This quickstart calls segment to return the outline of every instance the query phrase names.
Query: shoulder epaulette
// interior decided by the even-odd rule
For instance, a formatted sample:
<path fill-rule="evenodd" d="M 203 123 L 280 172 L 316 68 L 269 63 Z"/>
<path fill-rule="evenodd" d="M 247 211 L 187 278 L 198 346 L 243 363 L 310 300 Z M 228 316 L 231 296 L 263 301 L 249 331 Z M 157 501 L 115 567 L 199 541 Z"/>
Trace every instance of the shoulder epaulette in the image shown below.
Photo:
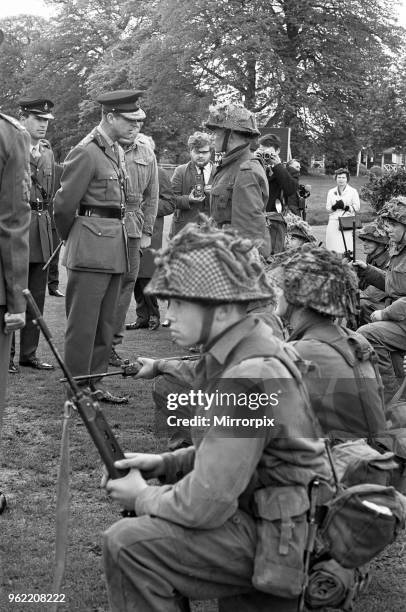
<path fill-rule="evenodd" d="M 11 124 L 17 129 L 22 131 L 26 131 L 25 127 L 16 119 L 13 117 L 0 112 L 0 117 L 5 120 Z"/>
<path fill-rule="evenodd" d="M 78 145 L 83 146 L 87 146 L 87 145 L 95 140 L 95 135 L 94 133 L 90 133 L 82 139 L 78 144 Z"/>
<path fill-rule="evenodd" d="M 253 168 L 252 163 L 253 162 L 259 162 L 262 168 L 262 164 L 261 161 L 257 158 L 253 157 L 249 159 L 248 159 L 241 163 L 240 168 L 240 170 L 246 170 L 251 169 Z"/>

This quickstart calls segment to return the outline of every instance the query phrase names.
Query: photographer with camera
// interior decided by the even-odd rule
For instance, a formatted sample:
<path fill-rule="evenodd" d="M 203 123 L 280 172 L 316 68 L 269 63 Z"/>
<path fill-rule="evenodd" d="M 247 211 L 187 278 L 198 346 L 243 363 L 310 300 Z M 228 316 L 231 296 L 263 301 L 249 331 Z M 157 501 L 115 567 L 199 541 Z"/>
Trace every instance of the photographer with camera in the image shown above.
<path fill-rule="evenodd" d="M 271 254 L 279 253 L 284 250 L 284 246 L 286 234 L 286 223 L 282 214 L 282 210 L 284 206 L 284 199 L 296 194 L 298 182 L 288 171 L 282 162 L 279 154 L 281 143 L 279 137 L 274 134 L 266 134 L 258 139 L 259 147 L 256 152 L 256 156 L 263 162 L 268 180 L 269 194 L 266 210 L 267 221 L 269 229 L 271 241 Z M 279 201 L 281 210 L 278 210 L 277 205 Z"/>
<path fill-rule="evenodd" d="M 213 166 L 211 160 L 213 145 L 210 137 L 207 133 L 195 131 L 188 139 L 188 146 L 190 153 L 190 161 L 175 168 L 171 181 L 175 197 L 176 209 L 174 213 L 170 231 L 170 238 L 178 233 L 187 223 L 196 221 L 199 213 L 209 214 L 210 187 L 212 182 Z"/>
<path fill-rule="evenodd" d="M 326 249 L 339 253 L 343 253 L 354 250 L 352 230 L 340 232 L 339 222 L 339 218 L 343 216 L 354 216 L 360 209 L 360 200 L 357 190 L 348 185 L 350 175 L 347 168 L 340 168 L 335 171 L 334 176 L 337 186 L 329 191 L 327 197 L 326 209 L 329 211 L 329 219 L 326 231 Z"/>

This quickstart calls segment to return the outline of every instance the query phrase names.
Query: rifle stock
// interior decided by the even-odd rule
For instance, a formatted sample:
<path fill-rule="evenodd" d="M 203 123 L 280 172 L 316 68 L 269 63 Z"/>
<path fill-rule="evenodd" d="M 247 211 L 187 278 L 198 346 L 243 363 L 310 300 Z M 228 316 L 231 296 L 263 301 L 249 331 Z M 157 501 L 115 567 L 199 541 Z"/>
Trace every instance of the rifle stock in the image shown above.
<path fill-rule="evenodd" d="M 72 400 L 90 435 L 98 451 L 100 456 L 108 471 L 110 478 L 115 479 L 123 477 L 129 473 L 130 469 L 120 470 L 113 465 L 115 461 L 125 458 L 121 449 L 97 402 L 84 393 L 70 373 L 52 340 L 52 336 L 34 299 L 30 291 L 26 289 L 22 291 L 34 318 L 34 323 L 39 327 L 45 338 L 63 372 L 72 392 Z"/>

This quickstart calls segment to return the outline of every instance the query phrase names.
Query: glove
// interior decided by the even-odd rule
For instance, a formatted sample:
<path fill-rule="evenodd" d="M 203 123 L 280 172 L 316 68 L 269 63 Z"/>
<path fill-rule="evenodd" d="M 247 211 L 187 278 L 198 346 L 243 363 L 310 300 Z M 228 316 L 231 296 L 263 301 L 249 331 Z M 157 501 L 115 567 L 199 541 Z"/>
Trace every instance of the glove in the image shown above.
<path fill-rule="evenodd" d="M 348 212 L 350 209 L 350 208 L 347 204 L 344 208 L 344 212 Z"/>

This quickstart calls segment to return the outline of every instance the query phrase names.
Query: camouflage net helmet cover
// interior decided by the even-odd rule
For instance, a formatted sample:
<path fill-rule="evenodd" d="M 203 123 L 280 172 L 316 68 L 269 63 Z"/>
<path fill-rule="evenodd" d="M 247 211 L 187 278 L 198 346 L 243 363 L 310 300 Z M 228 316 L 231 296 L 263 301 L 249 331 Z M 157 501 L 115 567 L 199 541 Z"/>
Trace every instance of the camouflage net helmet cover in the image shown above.
<path fill-rule="evenodd" d="M 211 106 L 209 108 L 209 117 L 204 125 L 207 129 L 222 128 L 228 129 L 255 136 L 259 136 L 260 135 L 254 114 L 243 106 L 242 104 L 228 102 Z"/>
<path fill-rule="evenodd" d="M 281 254 L 270 266 L 267 273 L 269 279 L 282 289 L 288 303 L 297 306 L 309 308 L 317 312 L 334 317 L 352 317 L 357 313 L 358 305 L 358 278 L 348 263 L 343 262 L 341 256 L 329 251 L 324 247 L 319 247 L 312 244 L 306 244 L 301 247 Z"/>
<path fill-rule="evenodd" d="M 370 241 L 382 244 L 389 244 L 389 238 L 380 221 L 374 221 L 363 226 L 359 233 L 359 238 L 362 240 Z"/>
<path fill-rule="evenodd" d="M 310 225 L 300 217 L 290 212 L 285 215 L 285 219 L 287 223 L 287 234 L 297 237 L 301 238 L 309 243 L 316 242 L 316 239 L 312 233 Z"/>
<path fill-rule="evenodd" d="M 379 214 L 380 219 L 389 219 L 402 224 L 406 226 L 406 196 L 397 196 L 390 199 L 382 208 Z"/>
<path fill-rule="evenodd" d="M 156 261 L 156 268 L 152 278 L 145 290 L 146 294 L 153 294 L 163 298 L 173 298 L 214 303 L 248 302 L 258 300 L 275 303 L 275 295 L 273 287 L 267 277 L 255 245 L 250 240 L 242 238 L 233 228 L 221 230 L 214 227 L 205 217 L 202 224 L 189 223 L 169 242 L 166 248 L 159 251 Z"/>

